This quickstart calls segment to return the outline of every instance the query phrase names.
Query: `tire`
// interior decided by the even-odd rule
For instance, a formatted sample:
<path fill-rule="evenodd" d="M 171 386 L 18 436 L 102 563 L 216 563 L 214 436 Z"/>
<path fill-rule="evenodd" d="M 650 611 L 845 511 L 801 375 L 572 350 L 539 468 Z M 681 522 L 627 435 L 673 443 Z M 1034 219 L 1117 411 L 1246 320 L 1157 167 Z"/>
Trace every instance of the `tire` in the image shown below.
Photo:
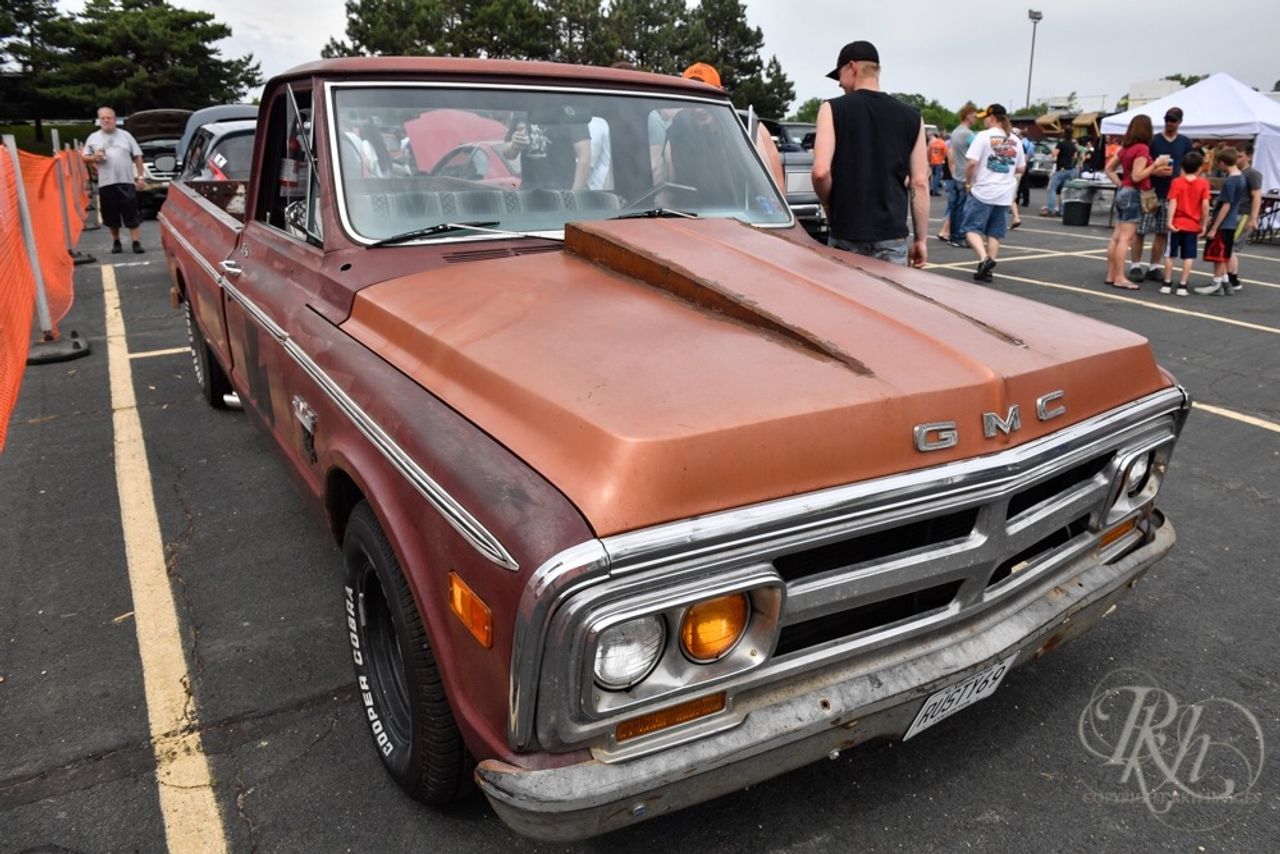
<path fill-rule="evenodd" d="M 346 624 L 352 650 L 358 698 L 376 750 L 390 776 L 414 799 L 435 806 L 451 803 L 470 791 L 474 762 L 462 741 L 421 619 L 399 563 L 369 504 L 362 501 L 351 514 L 343 541 Z"/>
<path fill-rule="evenodd" d="M 195 376 L 201 390 L 201 395 L 208 405 L 216 409 L 227 409 L 224 397 L 233 391 L 230 383 L 195 321 L 189 298 L 184 298 L 184 309 Z"/>

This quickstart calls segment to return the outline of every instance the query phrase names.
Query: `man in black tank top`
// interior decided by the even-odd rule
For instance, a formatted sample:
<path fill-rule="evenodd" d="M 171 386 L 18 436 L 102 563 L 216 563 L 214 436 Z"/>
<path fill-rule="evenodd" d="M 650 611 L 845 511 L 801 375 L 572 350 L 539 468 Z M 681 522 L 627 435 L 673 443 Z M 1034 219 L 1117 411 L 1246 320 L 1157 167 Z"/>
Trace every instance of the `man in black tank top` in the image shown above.
<path fill-rule="evenodd" d="M 869 41 L 854 41 L 840 51 L 837 67 L 826 76 L 836 80 L 846 94 L 822 104 L 818 116 L 814 153 L 813 184 L 829 215 L 831 246 L 901 264 L 922 267 L 927 259 L 927 235 L 929 206 L 927 153 L 922 118 L 917 110 L 880 91 L 878 51 Z M 908 205 L 915 235 L 908 243 Z"/>

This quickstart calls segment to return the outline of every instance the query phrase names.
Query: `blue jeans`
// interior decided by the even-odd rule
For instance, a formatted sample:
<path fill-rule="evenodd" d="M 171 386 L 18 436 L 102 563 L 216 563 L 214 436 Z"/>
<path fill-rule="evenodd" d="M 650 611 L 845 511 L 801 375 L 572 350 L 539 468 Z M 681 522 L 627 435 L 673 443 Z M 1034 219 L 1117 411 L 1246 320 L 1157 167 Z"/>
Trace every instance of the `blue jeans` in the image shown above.
<path fill-rule="evenodd" d="M 974 196 L 970 196 L 965 203 L 963 226 L 965 232 L 975 232 L 1001 241 L 1006 237 L 1010 210 L 1009 205 L 991 205 L 983 202 Z"/>
<path fill-rule="evenodd" d="M 931 196 L 935 196 L 940 194 L 940 190 L 942 179 L 943 170 L 941 164 L 931 167 L 931 176 L 929 190 Z"/>
<path fill-rule="evenodd" d="M 967 186 L 959 180 L 953 180 L 949 186 L 949 200 L 948 205 L 950 212 L 950 235 L 952 240 L 959 241 L 963 239 L 963 231 L 962 227 L 964 203 L 967 196 Z"/>
<path fill-rule="evenodd" d="M 905 266 L 908 262 L 908 251 L 907 238 L 894 239 L 879 241 L 859 242 L 843 240 L 832 235 L 827 238 L 830 247 L 848 251 L 862 256 L 871 257 Z"/>
<path fill-rule="evenodd" d="M 1048 191 L 1048 200 L 1046 206 L 1051 214 L 1056 215 L 1062 210 L 1059 200 L 1060 193 L 1065 182 L 1077 178 L 1079 169 L 1075 168 L 1069 169 L 1059 169 L 1054 172 L 1050 180 Z"/>

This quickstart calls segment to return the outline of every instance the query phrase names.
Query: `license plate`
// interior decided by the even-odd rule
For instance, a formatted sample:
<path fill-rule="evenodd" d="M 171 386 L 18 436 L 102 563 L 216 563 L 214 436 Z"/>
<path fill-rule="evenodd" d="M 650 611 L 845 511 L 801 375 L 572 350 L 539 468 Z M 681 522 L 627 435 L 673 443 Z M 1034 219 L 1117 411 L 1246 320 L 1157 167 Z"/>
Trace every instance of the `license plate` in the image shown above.
<path fill-rule="evenodd" d="M 935 724 L 994 693 L 1018 656 L 1016 652 L 1005 660 L 992 665 L 960 682 L 938 691 L 928 698 L 903 738 L 907 740 Z"/>

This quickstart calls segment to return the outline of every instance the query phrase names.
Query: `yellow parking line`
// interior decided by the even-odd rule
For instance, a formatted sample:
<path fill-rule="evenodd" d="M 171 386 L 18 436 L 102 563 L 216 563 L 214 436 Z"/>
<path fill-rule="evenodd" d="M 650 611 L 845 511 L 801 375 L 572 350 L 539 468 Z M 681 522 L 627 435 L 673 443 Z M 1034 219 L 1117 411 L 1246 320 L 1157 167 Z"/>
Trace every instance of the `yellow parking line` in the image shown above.
<path fill-rule="evenodd" d="M 1223 408 L 1197 402 L 1193 402 L 1193 408 L 1198 409 L 1223 417 L 1238 421 L 1273 432 L 1280 433 L 1280 424 Z"/>
<path fill-rule="evenodd" d="M 113 267 L 102 266 L 108 362 L 113 418 L 116 479 L 138 645 L 142 668 L 160 804 L 169 852 L 226 852 L 225 832 L 213 791 L 211 771 L 203 750 L 163 547 L 144 438 L 132 380 L 125 326 Z"/>
<path fill-rule="evenodd" d="M 191 350 L 187 347 L 177 347 L 158 350 L 146 351 L 128 354 L 128 358 L 131 360 L 174 355 L 181 354 L 190 354 Z"/>

